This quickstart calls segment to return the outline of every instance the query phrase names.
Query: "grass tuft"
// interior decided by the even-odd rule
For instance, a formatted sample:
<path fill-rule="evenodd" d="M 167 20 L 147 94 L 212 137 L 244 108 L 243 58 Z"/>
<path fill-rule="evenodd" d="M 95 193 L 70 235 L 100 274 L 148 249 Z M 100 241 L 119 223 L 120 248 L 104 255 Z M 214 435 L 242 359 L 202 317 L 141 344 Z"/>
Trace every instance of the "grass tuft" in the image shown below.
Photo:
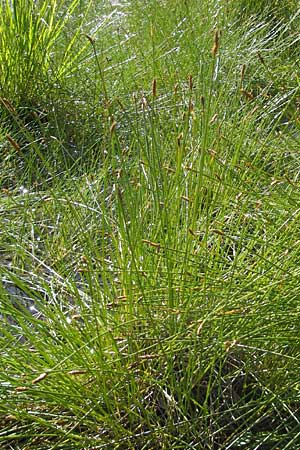
<path fill-rule="evenodd" d="M 283 2 L 292 14 L 287 16 L 276 1 L 272 8 L 256 3 L 178 1 L 68 2 L 18 1 L 0 3 L 0 150 L 1 154 L 0 309 L 0 445 L 4 450 L 161 449 L 290 449 L 299 447 L 299 268 L 299 134 L 298 25 L 299 9 L 295 2 Z"/>

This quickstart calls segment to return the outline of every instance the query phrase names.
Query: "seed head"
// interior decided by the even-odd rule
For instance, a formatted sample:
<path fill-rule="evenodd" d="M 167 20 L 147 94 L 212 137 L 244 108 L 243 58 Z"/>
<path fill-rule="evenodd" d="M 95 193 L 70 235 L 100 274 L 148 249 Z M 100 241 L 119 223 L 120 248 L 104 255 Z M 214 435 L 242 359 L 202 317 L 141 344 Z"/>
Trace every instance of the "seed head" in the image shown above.
<path fill-rule="evenodd" d="M 245 80 L 244 79 L 246 69 L 246 65 L 244 63 L 241 68 L 241 81 Z"/>
<path fill-rule="evenodd" d="M 110 127 L 110 133 L 112 136 L 114 132 L 116 127 L 116 123 L 114 119 Z"/>
<path fill-rule="evenodd" d="M 19 152 L 20 150 L 20 145 L 8 134 L 6 134 L 6 138 L 9 142 L 14 148 L 15 150 Z"/>
<path fill-rule="evenodd" d="M 157 82 L 155 78 L 154 78 L 152 82 L 152 96 L 155 98 L 157 95 Z"/>
<path fill-rule="evenodd" d="M 202 110 L 204 110 L 205 106 L 205 99 L 203 95 L 202 95 L 200 99 Z"/>
<path fill-rule="evenodd" d="M 265 67 L 266 65 L 265 60 L 264 59 L 259 51 L 258 50 L 257 55 L 259 60 Z"/>
<path fill-rule="evenodd" d="M 180 147 L 181 145 L 181 143 L 183 138 L 183 134 L 181 131 L 177 137 L 177 146 Z"/>
<path fill-rule="evenodd" d="M 11 113 L 14 115 L 18 114 L 17 113 L 16 109 L 14 107 L 10 101 L 7 99 L 2 97 L 1 96 L 0 101 L 5 108 Z"/>
<path fill-rule="evenodd" d="M 219 31 L 217 30 L 215 30 L 214 37 L 214 41 L 213 46 L 211 50 L 213 57 L 216 57 L 217 54 L 219 49 Z"/>
<path fill-rule="evenodd" d="M 48 375 L 48 373 L 46 372 L 43 373 L 38 376 L 38 377 L 33 380 L 32 379 L 32 384 L 36 384 L 40 382 L 45 379 Z"/>

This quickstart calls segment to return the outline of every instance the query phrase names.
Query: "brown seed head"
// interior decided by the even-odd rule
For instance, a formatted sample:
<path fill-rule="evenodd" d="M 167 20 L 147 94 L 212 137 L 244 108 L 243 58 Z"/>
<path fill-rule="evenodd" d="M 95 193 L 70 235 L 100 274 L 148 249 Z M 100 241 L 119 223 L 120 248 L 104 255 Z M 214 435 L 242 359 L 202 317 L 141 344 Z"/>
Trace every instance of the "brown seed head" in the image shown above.
<path fill-rule="evenodd" d="M 205 106 L 205 99 L 203 95 L 202 95 L 200 99 L 202 110 L 204 110 Z"/>
<path fill-rule="evenodd" d="M 241 81 L 245 80 L 244 79 L 246 69 L 246 65 L 244 63 L 241 68 Z"/>
<path fill-rule="evenodd" d="M 266 65 L 265 60 L 264 59 L 259 51 L 258 50 L 257 55 L 259 60 L 265 67 Z"/>
<path fill-rule="evenodd" d="M 181 132 L 177 137 L 177 143 L 178 147 L 180 147 L 182 139 L 183 139 L 183 133 Z"/>
<path fill-rule="evenodd" d="M 156 243 L 145 239 L 142 239 L 142 242 L 150 246 L 158 249 L 159 251 L 160 247 L 160 243 Z"/>
<path fill-rule="evenodd" d="M 189 111 L 190 113 L 194 112 L 194 104 L 191 98 L 189 101 Z"/>
<path fill-rule="evenodd" d="M 240 93 L 241 91 L 241 95 L 242 94 L 249 100 L 253 100 L 254 98 L 254 94 L 253 96 L 252 92 L 244 90 L 245 89 L 241 89 Z"/>
<path fill-rule="evenodd" d="M 71 370 L 67 373 L 70 375 L 77 375 L 86 374 L 87 372 L 86 370 L 80 369 L 74 369 L 76 370 Z"/>
<path fill-rule="evenodd" d="M 112 135 L 115 131 L 116 125 L 116 121 L 115 123 L 114 119 L 110 127 L 110 134 Z"/>
<path fill-rule="evenodd" d="M 0 97 L 0 100 L 3 106 L 11 113 L 15 115 L 17 114 L 16 110 L 13 106 L 11 102 L 7 99 L 3 97 Z"/>
<path fill-rule="evenodd" d="M 20 392 L 27 391 L 29 388 L 25 386 L 18 386 L 16 389 L 17 392 Z"/>
<path fill-rule="evenodd" d="M 204 324 L 204 323 L 201 319 L 199 322 L 198 320 L 198 325 L 196 333 L 198 336 L 201 334 Z"/>
<path fill-rule="evenodd" d="M 6 134 L 6 138 L 9 142 L 14 148 L 15 150 L 19 152 L 20 150 L 20 145 L 8 134 Z"/>
<path fill-rule="evenodd" d="M 214 41 L 213 46 L 211 50 L 213 57 L 216 57 L 217 54 L 219 49 L 219 31 L 217 30 L 215 30 L 214 37 Z"/>
<path fill-rule="evenodd" d="M 157 95 L 157 83 L 156 79 L 153 79 L 152 84 L 152 96 L 155 98 Z"/>
<path fill-rule="evenodd" d="M 40 382 L 45 379 L 48 375 L 48 373 L 46 372 L 43 373 L 38 376 L 38 377 L 33 380 L 32 379 L 32 384 L 36 384 Z"/>
<path fill-rule="evenodd" d="M 95 44 L 95 39 L 90 36 L 91 35 L 85 34 L 84 35 L 94 47 Z"/>

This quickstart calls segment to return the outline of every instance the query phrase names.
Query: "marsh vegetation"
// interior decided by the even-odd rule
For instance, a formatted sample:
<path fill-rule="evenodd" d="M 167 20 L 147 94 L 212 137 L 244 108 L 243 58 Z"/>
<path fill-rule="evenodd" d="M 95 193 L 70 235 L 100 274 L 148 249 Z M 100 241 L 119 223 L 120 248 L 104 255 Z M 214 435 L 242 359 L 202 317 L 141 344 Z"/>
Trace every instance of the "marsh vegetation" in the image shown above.
<path fill-rule="evenodd" d="M 13 0 L 0 3 L 0 215 L 1 286 L 0 291 L 0 445 L 4 450 L 163 449 L 283 450 L 300 448 L 299 314 L 300 210 L 299 34 L 300 10 L 296 1 L 267 2 L 259 1 L 133 0 L 120 2 L 77 0 Z"/>

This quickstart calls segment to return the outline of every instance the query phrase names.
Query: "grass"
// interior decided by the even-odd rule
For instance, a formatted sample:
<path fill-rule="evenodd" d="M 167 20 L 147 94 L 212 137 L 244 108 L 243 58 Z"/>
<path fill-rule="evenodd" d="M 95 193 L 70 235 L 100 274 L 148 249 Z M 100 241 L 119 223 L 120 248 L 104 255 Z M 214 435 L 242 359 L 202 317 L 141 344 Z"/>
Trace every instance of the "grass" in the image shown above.
<path fill-rule="evenodd" d="M 299 35 L 299 10 L 294 2 L 274 2 L 274 8 L 256 10 L 256 3 L 194 1 L 68 2 L 22 0 L 1 3 L 0 71 L 1 231 L 1 306 L 0 443 L 3 450 L 82 449 L 282 449 L 300 449 L 299 394 L 299 152 Z"/>

